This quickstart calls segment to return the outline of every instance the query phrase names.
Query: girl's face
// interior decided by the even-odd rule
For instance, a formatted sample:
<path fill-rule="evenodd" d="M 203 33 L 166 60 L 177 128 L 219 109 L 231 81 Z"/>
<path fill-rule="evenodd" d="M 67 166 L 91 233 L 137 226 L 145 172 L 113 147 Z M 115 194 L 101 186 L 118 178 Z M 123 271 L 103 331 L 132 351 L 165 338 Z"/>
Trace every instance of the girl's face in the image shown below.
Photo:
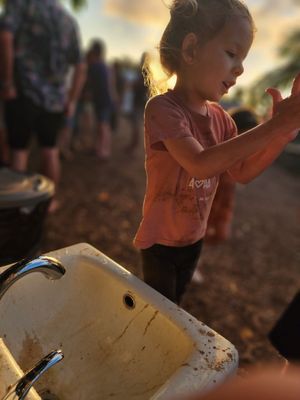
<path fill-rule="evenodd" d="M 223 95 L 227 93 L 231 87 L 235 85 L 237 79 L 243 72 L 243 62 L 247 55 L 253 40 L 253 30 L 251 25 L 247 18 L 241 17 L 234 17 L 227 21 L 223 28 L 211 39 L 205 43 L 196 45 L 191 57 L 183 57 L 184 61 L 184 66 L 182 70 L 183 75 L 178 74 L 179 82 L 186 82 L 190 91 L 191 90 L 196 101 L 219 101 Z"/>

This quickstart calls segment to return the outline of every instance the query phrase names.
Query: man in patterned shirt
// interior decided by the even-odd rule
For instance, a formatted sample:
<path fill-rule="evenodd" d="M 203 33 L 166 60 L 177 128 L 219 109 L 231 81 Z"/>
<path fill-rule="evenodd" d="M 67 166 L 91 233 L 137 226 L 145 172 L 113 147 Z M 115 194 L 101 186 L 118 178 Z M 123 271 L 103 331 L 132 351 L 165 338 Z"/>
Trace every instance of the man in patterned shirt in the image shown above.
<path fill-rule="evenodd" d="M 81 54 L 79 34 L 75 20 L 71 17 L 57 0 L 6 0 L 4 11 L 0 18 L 0 95 L 4 102 L 4 113 L 9 145 L 11 152 L 11 168 L 22 172 L 27 170 L 28 150 L 32 133 L 36 133 L 38 142 L 41 148 L 41 165 L 43 174 L 53 180 L 56 185 L 59 180 L 60 171 L 59 152 L 56 144 L 58 135 L 65 117 L 72 117 L 85 77 L 85 65 Z M 74 70 L 71 88 L 67 93 L 66 78 L 71 66 Z M 52 208 L 55 208 L 55 202 L 52 202 Z"/>

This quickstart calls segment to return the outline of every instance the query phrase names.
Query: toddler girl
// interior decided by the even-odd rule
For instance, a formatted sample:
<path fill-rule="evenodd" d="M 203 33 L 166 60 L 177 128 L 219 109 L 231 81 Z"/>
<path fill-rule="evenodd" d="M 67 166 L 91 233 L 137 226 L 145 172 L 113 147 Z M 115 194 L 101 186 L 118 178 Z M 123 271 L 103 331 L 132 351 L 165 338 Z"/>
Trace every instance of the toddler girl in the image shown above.
<path fill-rule="evenodd" d="M 136 247 L 142 251 L 144 281 L 173 301 L 179 303 L 186 286 L 191 279 L 199 258 L 212 202 L 218 185 L 219 175 L 227 171 L 235 182 L 247 183 L 260 174 L 280 153 L 289 142 L 295 138 L 295 131 L 300 125 L 300 76 L 294 81 L 291 97 L 283 100 L 277 89 L 267 89 L 273 98 L 274 114 L 270 120 L 238 136 L 236 126 L 232 119 L 217 103 L 229 90 L 243 72 L 243 63 L 252 44 L 255 30 L 253 20 L 245 4 L 238 0 L 173 0 L 170 11 L 170 20 L 160 41 L 160 58 L 162 66 L 170 76 L 176 74 L 177 80 L 174 89 L 151 98 L 145 107 L 145 141 L 147 184 L 143 208 L 143 217 L 134 241 Z"/>

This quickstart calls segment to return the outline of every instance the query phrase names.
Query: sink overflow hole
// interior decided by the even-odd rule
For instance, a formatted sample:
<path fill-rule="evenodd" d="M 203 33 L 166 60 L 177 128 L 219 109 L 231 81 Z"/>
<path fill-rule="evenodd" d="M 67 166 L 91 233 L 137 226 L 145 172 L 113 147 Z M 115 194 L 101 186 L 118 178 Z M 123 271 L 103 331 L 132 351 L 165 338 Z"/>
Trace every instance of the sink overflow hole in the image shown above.
<path fill-rule="evenodd" d="M 123 297 L 123 301 L 126 307 L 130 309 L 134 309 L 135 307 L 135 301 L 133 297 L 129 294 L 125 294 Z"/>

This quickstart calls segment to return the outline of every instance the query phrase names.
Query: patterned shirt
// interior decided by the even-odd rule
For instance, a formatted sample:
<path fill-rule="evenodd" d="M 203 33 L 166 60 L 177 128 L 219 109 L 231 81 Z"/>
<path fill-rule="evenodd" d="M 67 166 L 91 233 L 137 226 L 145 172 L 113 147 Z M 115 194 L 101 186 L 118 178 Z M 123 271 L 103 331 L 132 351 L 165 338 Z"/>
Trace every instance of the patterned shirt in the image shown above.
<path fill-rule="evenodd" d="M 82 58 L 79 35 L 76 22 L 63 8 L 57 0 L 7 0 L 4 11 L 0 18 L 0 30 L 8 30 L 14 34 L 14 50 L 15 56 L 14 63 L 15 83 L 19 94 L 30 98 L 33 102 L 49 111 L 58 112 L 64 109 L 66 98 L 66 77 L 71 65 L 75 65 L 81 62 Z"/>

